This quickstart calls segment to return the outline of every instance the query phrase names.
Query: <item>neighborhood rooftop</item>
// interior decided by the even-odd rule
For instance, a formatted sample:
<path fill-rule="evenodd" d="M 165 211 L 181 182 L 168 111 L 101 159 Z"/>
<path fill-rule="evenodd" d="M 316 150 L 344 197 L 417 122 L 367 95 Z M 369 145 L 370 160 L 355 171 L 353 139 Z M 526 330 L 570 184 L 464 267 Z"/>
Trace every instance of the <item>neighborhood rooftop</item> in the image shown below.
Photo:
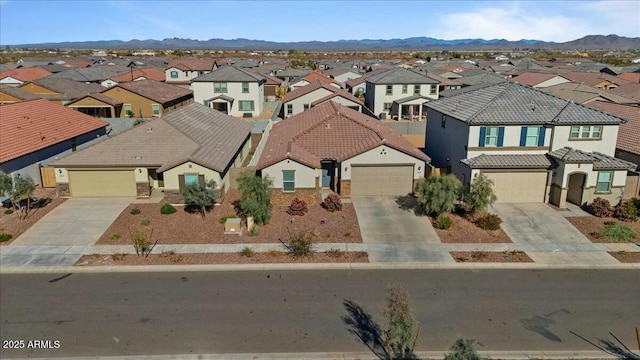
<path fill-rule="evenodd" d="M 375 84 L 437 84 L 438 81 L 418 72 L 402 68 L 394 68 L 387 71 L 368 77 L 365 81 Z"/>
<path fill-rule="evenodd" d="M 120 87 L 139 95 L 162 104 L 187 96 L 191 95 L 192 91 L 187 89 L 151 80 L 139 80 L 141 81 L 136 81 L 118 84 L 116 87 Z M 110 90 L 114 88 L 106 88 L 103 92 Z"/>
<path fill-rule="evenodd" d="M 425 106 L 470 124 L 576 124 L 620 124 L 623 119 L 553 96 L 524 85 L 507 82 L 481 88 L 476 90 L 428 102 Z"/>
<path fill-rule="evenodd" d="M 206 74 L 199 76 L 191 81 L 198 82 L 210 82 L 214 81 L 227 82 L 263 82 L 267 80 L 260 75 L 255 73 L 250 72 L 243 69 L 238 68 L 234 66 L 225 66 L 212 71 Z"/>

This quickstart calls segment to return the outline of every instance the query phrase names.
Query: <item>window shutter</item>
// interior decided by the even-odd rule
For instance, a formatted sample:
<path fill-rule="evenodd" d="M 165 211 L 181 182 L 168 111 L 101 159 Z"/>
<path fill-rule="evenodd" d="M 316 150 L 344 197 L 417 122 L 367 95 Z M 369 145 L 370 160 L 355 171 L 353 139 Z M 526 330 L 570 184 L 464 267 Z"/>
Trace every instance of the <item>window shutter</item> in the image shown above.
<path fill-rule="evenodd" d="M 497 145 L 498 147 L 502 147 L 503 146 L 504 134 L 504 127 L 499 127 L 498 132 L 498 138 Z"/>
<path fill-rule="evenodd" d="M 526 146 L 527 128 L 527 126 L 522 126 L 521 129 L 520 142 L 520 146 Z"/>
<path fill-rule="evenodd" d="M 201 174 L 199 174 L 198 177 L 198 181 L 201 186 L 205 186 L 205 176 Z"/>
<path fill-rule="evenodd" d="M 545 128 L 544 126 L 540 126 L 539 130 L 538 145 L 539 146 L 541 147 L 544 146 L 546 129 Z"/>
<path fill-rule="evenodd" d="M 485 146 L 486 128 L 487 127 L 482 127 L 480 128 L 479 143 L 479 147 L 483 147 Z"/>
<path fill-rule="evenodd" d="M 184 175 L 182 174 L 178 176 L 179 180 L 179 189 L 181 193 L 184 188 L 185 184 L 185 182 Z"/>

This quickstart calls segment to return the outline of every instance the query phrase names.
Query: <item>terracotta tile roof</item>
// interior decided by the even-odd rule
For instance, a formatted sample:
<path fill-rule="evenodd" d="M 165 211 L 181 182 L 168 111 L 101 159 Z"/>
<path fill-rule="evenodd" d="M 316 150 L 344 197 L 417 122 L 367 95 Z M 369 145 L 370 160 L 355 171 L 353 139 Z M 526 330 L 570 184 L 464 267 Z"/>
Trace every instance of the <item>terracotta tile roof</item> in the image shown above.
<path fill-rule="evenodd" d="M 556 96 L 579 103 L 587 103 L 595 99 L 602 98 L 616 103 L 637 104 L 639 101 L 632 98 L 623 96 L 612 91 L 603 90 L 581 83 L 569 82 L 542 88 L 540 90 L 553 95 Z M 629 85 L 624 85 L 620 87 L 625 87 Z"/>
<path fill-rule="evenodd" d="M 334 93 L 339 89 L 336 88 L 327 84 L 324 84 L 318 81 L 309 84 L 305 86 L 303 86 L 285 94 L 282 98 L 282 102 L 283 104 L 290 101 L 310 93 L 321 88 L 328 90 Z"/>
<path fill-rule="evenodd" d="M 176 86 L 152 80 L 141 80 L 132 82 L 122 83 L 115 86 L 132 92 L 162 104 L 184 97 L 194 94 L 191 90 L 186 89 Z M 103 91 L 104 92 L 113 88 L 110 88 Z"/>
<path fill-rule="evenodd" d="M 8 161 L 89 132 L 105 127 L 110 124 L 101 120 L 44 99 L 39 99 L 0 106 L 0 163 Z"/>
<path fill-rule="evenodd" d="M 364 106 L 364 103 L 358 98 L 352 94 L 345 90 L 340 90 L 333 93 L 315 101 L 310 104 L 313 106 L 315 106 L 326 101 L 339 96 L 345 99 L 347 99 L 356 103 L 360 105 L 360 106 Z"/>
<path fill-rule="evenodd" d="M 639 155 L 640 155 L 640 107 L 636 106 L 611 103 L 607 102 L 595 101 L 586 105 L 586 106 L 614 115 L 627 120 L 627 122 L 620 125 L 618 132 L 617 142 L 616 147 L 622 150 Z"/>
<path fill-rule="evenodd" d="M 512 78 L 512 81 L 525 85 L 531 86 L 535 86 L 543 82 L 554 78 L 561 75 L 553 73 L 544 73 L 526 72 Z"/>
<path fill-rule="evenodd" d="M 271 130 L 263 151 L 257 165 L 257 169 L 262 169 L 285 159 L 289 158 L 311 167 L 320 168 L 320 161 L 324 159 L 334 159 L 339 162 L 346 160 L 354 156 L 385 144 L 390 147 L 414 157 L 430 162 L 430 158 L 420 151 L 393 129 L 382 122 L 354 110 L 333 102 L 329 101 L 275 124 Z"/>
<path fill-rule="evenodd" d="M 275 85 L 279 86 L 282 84 L 282 80 L 280 79 L 265 73 L 256 71 L 256 73 L 266 79 L 265 85 Z"/>
<path fill-rule="evenodd" d="M 160 71 L 153 68 L 149 68 L 145 69 L 136 69 L 132 71 L 128 71 L 108 79 L 119 83 L 124 82 L 129 82 L 139 78 L 143 77 L 148 80 L 153 80 L 161 82 L 165 82 L 165 73 Z"/>
<path fill-rule="evenodd" d="M 166 69 L 175 68 L 182 70 L 191 71 L 211 71 L 216 61 L 215 59 L 175 59 L 170 61 L 166 68 Z"/>
<path fill-rule="evenodd" d="M 628 84 L 621 85 L 609 91 L 611 93 L 629 98 L 631 98 L 636 100 L 640 100 L 640 84 L 630 83 Z"/>
<path fill-rule="evenodd" d="M 619 85 L 630 82 L 620 77 L 598 72 L 582 72 L 576 71 L 574 72 L 568 72 L 562 75 L 566 78 L 574 82 L 584 83 L 588 85 L 593 86 L 606 81 Z"/>
<path fill-rule="evenodd" d="M 11 77 L 21 81 L 26 82 L 45 77 L 51 75 L 52 73 L 44 69 L 37 67 L 30 67 L 28 68 L 19 68 L 7 70 L 0 72 L 0 79 Z"/>
<path fill-rule="evenodd" d="M 301 78 L 293 81 L 292 80 L 291 85 L 292 85 L 303 80 L 304 80 L 310 83 L 317 81 L 318 81 L 324 84 L 334 84 L 339 86 L 339 83 L 332 79 L 316 72 L 314 71 Z"/>
<path fill-rule="evenodd" d="M 633 83 L 640 83 L 640 73 L 623 73 L 616 76 L 619 78 L 629 81 Z"/>

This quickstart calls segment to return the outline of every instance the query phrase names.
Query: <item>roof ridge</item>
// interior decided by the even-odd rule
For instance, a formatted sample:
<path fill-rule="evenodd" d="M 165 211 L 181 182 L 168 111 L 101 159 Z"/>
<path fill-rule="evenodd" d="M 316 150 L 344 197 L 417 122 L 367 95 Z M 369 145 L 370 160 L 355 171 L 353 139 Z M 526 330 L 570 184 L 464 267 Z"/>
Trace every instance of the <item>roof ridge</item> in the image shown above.
<path fill-rule="evenodd" d="M 502 84 L 507 84 L 504 88 L 500 93 L 493 97 L 480 109 L 473 114 L 473 115 L 469 117 L 468 123 L 471 124 L 473 123 L 473 119 L 483 111 L 493 104 L 497 98 L 501 97 L 513 84 L 518 84 L 516 83 L 507 81 L 506 83 L 499 83 L 493 86 L 499 87 L 497 86 L 502 86 Z M 471 91 L 472 92 L 478 91 L 484 89 L 488 87 L 484 87 L 479 89 Z"/>

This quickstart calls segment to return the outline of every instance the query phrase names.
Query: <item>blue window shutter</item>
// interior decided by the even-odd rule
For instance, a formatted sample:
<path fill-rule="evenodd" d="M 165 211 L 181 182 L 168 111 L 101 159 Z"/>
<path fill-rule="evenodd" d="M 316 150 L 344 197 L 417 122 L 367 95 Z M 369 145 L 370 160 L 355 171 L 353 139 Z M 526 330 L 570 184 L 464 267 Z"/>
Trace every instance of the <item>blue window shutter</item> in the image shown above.
<path fill-rule="evenodd" d="M 542 126 L 539 128 L 538 145 L 540 147 L 544 146 L 545 138 L 545 134 L 546 130 L 544 126 Z"/>
<path fill-rule="evenodd" d="M 480 127 L 479 143 L 479 147 L 483 147 L 485 146 L 486 128 L 487 127 Z"/>
<path fill-rule="evenodd" d="M 522 148 L 522 146 L 526 146 L 527 128 L 527 126 L 523 126 L 521 127 L 520 144 L 519 144 Z"/>
<path fill-rule="evenodd" d="M 503 146 L 504 134 L 504 127 L 499 127 L 498 132 L 498 142 L 497 146 L 499 147 L 501 147 Z"/>

